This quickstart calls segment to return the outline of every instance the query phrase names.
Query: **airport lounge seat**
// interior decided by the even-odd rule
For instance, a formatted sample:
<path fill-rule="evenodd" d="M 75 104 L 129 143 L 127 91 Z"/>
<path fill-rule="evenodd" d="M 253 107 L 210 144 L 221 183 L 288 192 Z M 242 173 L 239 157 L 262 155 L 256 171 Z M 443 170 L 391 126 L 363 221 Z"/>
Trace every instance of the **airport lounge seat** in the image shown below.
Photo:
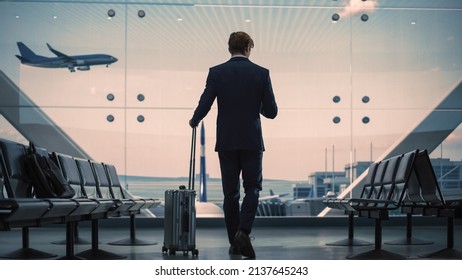
<path fill-rule="evenodd" d="M 121 184 L 119 178 L 117 171 L 115 166 L 111 164 L 104 164 L 105 168 L 111 184 L 111 189 L 113 193 L 117 198 L 121 198 L 130 199 L 134 200 L 139 207 L 139 210 L 148 209 L 160 205 L 160 200 L 155 198 L 134 197 L 127 192 Z M 136 210 L 136 206 L 131 209 Z"/>
<path fill-rule="evenodd" d="M 17 227 L 22 229 L 22 248 L 18 250 L 3 256 L 4 258 L 23 259 L 50 258 L 57 255 L 50 254 L 33 249 L 29 247 L 29 235 L 30 227 L 39 226 L 48 223 L 61 223 L 67 215 L 79 206 L 73 201 L 66 199 L 37 199 L 32 197 L 33 191 L 33 182 L 29 177 L 25 162 L 26 149 L 27 147 L 20 143 L 2 139 L 0 142 L 2 159 L 2 175 L 5 192 L 2 191 L 2 199 L 3 211 L 6 216 L 2 220 L 8 223 L 2 225 L 8 228 Z M 9 196 L 5 199 L 4 192 Z"/>
<path fill-rule="evenodd" d="M 48 202 L 29 197 L 23 198 L 14 198 L 14 194 L 17 193 L 21 196 L 27 196 L 23 194 L 19 188 L 16 188 L 17 184 L 13 186 L 14 179 L 7 178 L 9 177 L 17 177 L 20 175 L 16 164 L 5 157 L 4 154 L 8 155 L 12 152 L 8 148 L 12 145 L 16 145 L 16 144 L 2 139 L 0 145 L 0 226 L 0 230 L 9 230 L 13 228 L 19 228 L 33 226 L 38 226 L 40 217 L 47 212 L 50 206 Z M 17 146 L 18 150 L 22 152 L 22 146 Z M 27 189 L 29 185 L 24 188 Z"/>
<path fill-rule="evenodd" d="M 462 259 L 462 251 L 454 247 L 455 230 L 454 225 L 454 219 L 462 219 L 462 198 L 458 197 L 444 197 L 437 180 L 429 158 L 428 152 L 425 150 L 417 154 L 413 170 L 415 177 L 413 181 L 414 187 L 412 188 L 413 192 L 409 197 L 408 204 L 413 204 L 414 209 L 419 209 L 418 212 L 425 216 L 431 216 L 439 218 L 447 218 L 447 224 L 446 231 L 447 241 L 446 248 L 432 252 L 419 255 L 420 258 L 441 259 Z"/>
<path fill-rule="evenodd" d="M 354 200 L 350 205 L 357 208 L 360 217 L 364 217 L 375 220 L 375 244 L 374 249 L 363 253 L 348 256 L 347 259 L 365 260 L 380 259 L 384 260 L 395 259 L 405 259 L 406 256 L 387 251 L 382 249 L 382 221 L 389 219 L 389 213 L 401 207 L 409 181 L 409 179 L 414 162 L 415 155 L 419 152 L 415 150 L 402 155 L 394 156 L 381 162 L 388 162 L 382 181 L 382 185 L 379 198 L 378 199 Z"/>
<path fill-rule="evenodd" d="M 22 228 L 23 234 L 23 248 L 4 257 L 21 259 L 53 257 L 57 256 L 29 248 L 29 228 L 50 223 L 66 223 L 66 229 L 66 256 L 61 259 L 119 259 L 124 257 L 98 249 L 98 220 L 112 216 L 137 214 L 142 209 L 158 205 L 160 201 L 153 199 L 132 198 L 123 200 L 112 197 L 105 197 L 100 188 L 107 194 L 112 191 L 113 185 L 108 174 L 106 166 L 102 165 L 95 168 L 88 159 L 80 159 L 67 155 L 54 152 L 50 153 L 45 149 L 41 148 L 36 149 L 44 156 L 48 156 L 57 163 L 66 179 L 77 193 L 72 199 L 57 199 L 53 198 L 39 199 L 33 197 L 33 183 L 29 177 L 24 160 L 27 149 L 26 145 L 7 140 L 1 140 L 1 169 L 0 176 L 1 180 L 0 213 L 0 230 L 8 230 L 12 228 Z M 74 250 L 75 241 L 78 236 L 78 226 L 79 221 L 92 221 L 92 234 L 91 249 L 75 255 Z M 97 172 L 102 176 L 99 182 Z"/>
<path fill-rule="evenodd" d="M 259 202 L 257 209 L 256 216 L 264 216 L 263 205 L 260 203 Z"/>
<path fill-rule="evenodd" d="M 55 241 L 54 244 L 66 244 L 66 255 L 63 259 L 82 259 L 74 254 L 74 245 L 82 245 L 91 244 L 91 242 L 84 239 L 79 236 L 79 222 L 84 221 L 91 220 L 91 215 L 101 204 L 96 200 L 87 198 L 84 190 L 81 184 L 80 174 L 76 162 L 72 156 L 67 155 L 55 152 L 52 152 L 52 158 L 58 165 L 63 173 L 64 177 L 70 186 L 74 189 L 75 193 L 74 197 L 72 199 L 78 203 L 79 207 L 66 218 L 66 237 L 64 241 Z"/>
<path fill-rule="evenodd" d="M 33 190 L 34 184 L 29 176 L 25 161 L 25 157 L 28 147 L 20 143 L 12 141 L 0 139 L 0 230 L 8 230 L 21 227 L 23 244 L 21 249 L 0 257 L 6 258 L 23 259 L 52 258 L 57 256 L 29 248 L 29 228 L 52 223 L 66 224 L 66 238 L 64 242 L 66 246 L 66 255 L 60 259 L 120 259 L 125 257 L 98 249 L 99 239 L 98 221 L 109 217 L 126 215 L 130 215 L 131 236 L 129 242 L 120 242 L 113 245 L 147 245 L 156 243 L 139 240 L 135 236 L 135 215 L 144 209 L 155 207 L 160 204 L 160 200 L 134 197 L 124 190 L 120 183 L 115 167 L 101 163 L 96 163 L 88 159 L 76 158 L 69 155 L 53 152 L 49 153 L 46 149 L 37 147 L 37 151 L 44 156 L 48 156 L 58 165 L 67 181 L 76 192 L 75 197 L 68 199 L 47 198 L 35 199 Z M 78 223 L 82 221 L 90 221 L 92 226 L 91 249 L 75 254 L 74 249 L 78 235 Z"/>
<path fill-rule="evenodd" d="M 117 255 L 99 248 L 99 219 L 103 218 L 107 218 L 117 212 L 117 208 L 121 206 L 121 201 L 111 199 L 103 198 L 99 190 L 94 172 L 90 162 L 88 159 L 74 158 L 77 164 L 81 180 L 81 185 L 89 199 L 93 199 L 99 203 L 99 207 L 94 210 L 90 215 L 92 236 L 91 239 L 91 249 L 76 254 L 77 257 L 90 260 L 113 259 L 120 259 L 125 258 L 125 256 Z"/>
<path fill-rule="evenodd" d="M 412 224 L 413 216 L 422 215 L 426 204 L 421 195 L 420 185 L 417 179 L 415 172 L 415 167 L 411 171 L 408 185 L 406 191 L 405 196 L 402 203 L 401 209 L 401 213 L 406 214 L 406 237 L 386 242 L 384 244 L 393 245 L 429 245 L 434 243 L 428 240 L 417 238 L 413 236 Z M 416 156 L 416 163 L 419 158 L 426 151 L 420 151 Z"/>
<path fill-rule="evenodd" d="M 53 153 L 63 172 L 65 177 L 70 184 L 76 191 L 76 196 L 87 197 L 87 192 L 100 197 L 107 201 L 115 201 L 120 206 L 116 209 L 108 212 L 108 216 L 130 215 L 130 229 L 131 235 L 130 239 L 108 243 L 112 245 L 152 245 L 157 243 L 137 239 L 135 236 L 135 214 L 139 212 L 144 205 L 151 206 L 156 203 L 146 203 L 146 199 L 126 199 L 122 190 L 115 167 L 112 165 L 107 165 L 93 161 L 89 161 L 90 165 L 86 164 L 88 160 L 82 159 L 77 160 L 68 155 L 57 153 Z M 92 224 L 92 243 L 93 251 L 87 251 L 85 256 L 78 254 L 78 257 L 88 257 L 96 259 L 101 258 L 116 258 L 119 256 L 114 256 L 109 253 L 102 253 L 94 243 L 98 239 L 96 231 L 98 227 Z M 77 222 L 74 228 L 74 239 L 79 238 L 82 244 L 89 244 L 79 237 Z M 82 166 L 85 166 L 86 174 L 89 179 L 83 183 L 81 173 Z M 101 212 L 104 213 L 112 208 L 106 208 Z M 93 172 L 94 178 L 91 177 L 90 168 Z M 95 200 L 100 202 L 100 199 Z M 101 216 L 106 218 L 106 215 Z"/>
<path fill-rule="evenodd" d="M 130 197 L 121 185 L 117 171 L 115 166 L 111 164 L 103 164 L 105 168 L 106 174 L 110 184 L 111 193 L 116 199 L 129 200 L 133 201 L 135 205 L 129 209 L 130 223 L 130 236 L 127 238 L 115 241 L 108 243 L 111 245 L 129 246 L 148 245 L 154 245 L 158 242 L 145 241 L 136 237 L 136 215 L 140 213 L 141 210 L 147 210 L 152 207 L 160 206 L 160 200 L 156 199 L 148 198 Z"/>
<path fill-rule="evenodd" d="M 43 223 L 61 223 L 65 222 L 66 218 L 80 206 L 76 201 L 68 199 L 54 198 L 42 198 L 42 200 L 47 200 L 51 205 L 50 209 L 41 217 L 40 221 Z M 36 147 L 36 152 L 40 154 L 45 157 L 49 157 L 51 160 L 51 154 L 45 149 L 40 147 Z M 28 177 L 27 180 L 31 180 Z M 34 182 L 31 184 L 34 185 Z"/>
<path fill-rule="evenodd" d="M 65 243 L 67 247 L 65 259 L 119 259 L 123 257 L 99 249 L 99 237 L 98 220 L 110 216 L 115 208 L 115 204 L 113 200 L 102 199 L 98 193 L 96 187 L 96 181 L 91 166 L 85 164 L 86 160 L 82 159 L 77 160 L 73 157 L 68 155 L 54 152 L 53 157 L 56 161 L 61 169 L 65 178 L 70 185 L 75 190 L 76 194 L 73 199 L 85 206 L 81 211 L 75 214 L 76 220 L 69 219 L 68 227 L 66 229 L 66 238 L 65 242 L 54 242 L 57 243 Z M 74 251 L 75 240 L 79 238 L 78 221 L 91 221 L 92 227 L 91 249 L 75 254 Z"/>
<path fill-rule="evenodd" d="M 102 162 L 89 161 L 93 169 L 95 176 L 97 187 L 100 193 L 102 198 L 107 199 L 113 200 L 117 201 L 120 206 L 111 213 L 111 216 L 118 217 L 130 214 L 130 209 L 137 204 L 132 200 L 120 198 L 115 198 L 112 192 L 111 185 L 104 166 Z"/>
<path fill-rule="evenodd" d="M 334 246 L 364 246 L 371 245 L 371 243 L 366 241 L 361 240 L 354 237 L 354 218 L 359 212 L 355 209 L 345 207 L 348 205 L 351 198 L 336 198 L 328 197 L 323 199 L 323 204 L 330 208 L 342 210 L 348 217 L 348 238 L 337 241 L 328 243 L 325 245 Z M 380 162 L 375 162 L 370 165 L 367 172 L 368 172 L 365 178 L 365 182 L 361 191 L 359 198 L 371 198 L 375 192 L 373 187 L 375 179 L 380 177 L 383 169 L 383 163 L 378 176 L 376 176 L 377 172 Z"/>

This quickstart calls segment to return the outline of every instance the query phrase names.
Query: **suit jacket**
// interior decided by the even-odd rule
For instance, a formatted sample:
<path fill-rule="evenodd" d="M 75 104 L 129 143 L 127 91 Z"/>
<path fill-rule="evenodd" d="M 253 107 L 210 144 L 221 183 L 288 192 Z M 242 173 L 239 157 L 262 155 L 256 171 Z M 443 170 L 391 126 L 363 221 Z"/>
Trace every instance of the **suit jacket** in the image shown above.
<path fill-rule="evenodd" d="M 215 99 L 217 99 L 218 113 L 217 119 L 216 140 L 215 151 L 242 150 L 253 150 L 264 151 L 264 145 L 260 118 L 260 114 L 268 118 L 272 119 L 276 117 L 278 110 L 273 91 L 270 77 L 269 70 L 251 62 L 248 58 L 237 56 L 239 57 L 233 57 L 228 61 L 224 63 L 213 67 L 209 69 L 205 90 L 201 96 L 197 107 L 191 120 L 193 124 L 197 125 L 208 113 Z"/>

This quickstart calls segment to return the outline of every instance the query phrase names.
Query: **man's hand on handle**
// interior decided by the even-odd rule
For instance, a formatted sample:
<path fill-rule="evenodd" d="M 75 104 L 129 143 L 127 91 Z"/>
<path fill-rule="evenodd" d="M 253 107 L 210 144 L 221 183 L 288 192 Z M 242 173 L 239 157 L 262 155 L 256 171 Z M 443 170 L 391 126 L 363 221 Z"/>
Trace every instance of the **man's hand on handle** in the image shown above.
<path fill-rule="evenodd" d="M 191 119 L 190 121 L 189 119 L 189 124 L 191 128 L 197 127 L 198 125 L 198 123 L 196 123 Z"/>

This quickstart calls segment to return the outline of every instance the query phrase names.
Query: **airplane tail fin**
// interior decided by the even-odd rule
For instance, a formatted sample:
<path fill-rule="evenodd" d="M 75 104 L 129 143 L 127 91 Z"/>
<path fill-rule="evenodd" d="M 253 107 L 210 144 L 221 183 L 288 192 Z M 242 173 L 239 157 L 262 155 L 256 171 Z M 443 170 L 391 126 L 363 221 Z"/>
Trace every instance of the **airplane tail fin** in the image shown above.
<path fill-rule="evenodd" d="M 21 62 L 27 62 L 33 60 L 37 58 L 41 58 L 43 57 L 36 54 L 22 42 L 17 42 L 17 45 L 21 55 L 22 56 L 16 55 L 17 58 L 21 60 Z"/>
<path fill-rule="evenodd" d="M 37 56 L 34 52 L 23 43 L 21 42 L 17 42 L 18 47 L 22 57 L 24 58 L 28 58 Z"/>

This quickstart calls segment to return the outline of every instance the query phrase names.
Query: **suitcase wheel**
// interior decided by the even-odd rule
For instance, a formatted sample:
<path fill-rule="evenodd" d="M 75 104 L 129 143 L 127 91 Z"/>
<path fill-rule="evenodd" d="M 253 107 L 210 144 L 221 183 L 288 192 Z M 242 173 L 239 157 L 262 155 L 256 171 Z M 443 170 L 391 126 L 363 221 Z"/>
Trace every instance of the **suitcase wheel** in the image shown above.
<path fill-rule="evenodd" d="M 194 249 L 192 252 L 193 256 L 198 256 L 199 252 L 197 249 Z"/>
<path fill-rule="evenodd" d="M 171 256 L 177 255 L 176 254 L 176 250 L 172 249 L 171 249 L 168 251 L 168 255 Z"/>

